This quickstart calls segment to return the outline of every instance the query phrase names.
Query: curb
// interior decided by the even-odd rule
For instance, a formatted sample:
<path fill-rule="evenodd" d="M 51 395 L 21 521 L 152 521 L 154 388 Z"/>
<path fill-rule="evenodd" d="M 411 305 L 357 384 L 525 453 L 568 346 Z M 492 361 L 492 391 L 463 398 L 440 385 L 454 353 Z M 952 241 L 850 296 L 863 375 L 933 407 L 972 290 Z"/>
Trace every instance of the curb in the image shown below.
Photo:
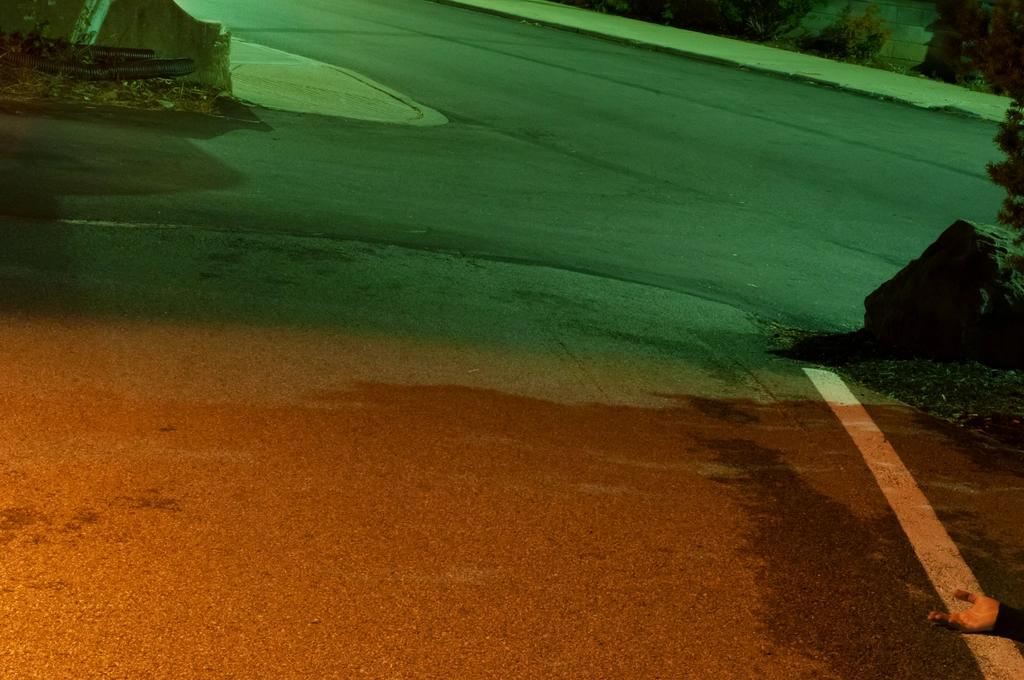
<path fill-rule="evenodd" d="M 989 122 L 1000 122 L 985 117 L 975 112 L 953 106 L 926 106 L 908 99 L 848 86 L 822 78 L 817 78 L 797 73 L 749 65 L 742 62 L 692 51 L 645 42 L 556 22 L 526 18 L 520 15 L 456 0 L 428 0 L 437 4 L 460 8 L 500 17 L 585 35 L 617 43 L 686 58 L 778 77 L 793 81 L 825 86 L 836 90 L 883 101 L 888 101 L 921 109 L 946 113 Z"/>

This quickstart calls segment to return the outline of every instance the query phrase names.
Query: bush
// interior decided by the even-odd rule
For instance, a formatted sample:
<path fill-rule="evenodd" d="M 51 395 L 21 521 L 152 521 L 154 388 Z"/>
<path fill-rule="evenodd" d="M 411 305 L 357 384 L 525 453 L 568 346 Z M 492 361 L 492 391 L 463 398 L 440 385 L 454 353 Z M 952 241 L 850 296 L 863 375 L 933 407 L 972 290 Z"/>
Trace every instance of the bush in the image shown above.
<path fill-rule="evenodd" d="M 708 33 L 721 33 L 725 31 L 725 23 L 718 6 L 714 0 L 666 0 L 663 4 L 661 16 L 665 24 L 690 30 Z"/>
<path fill-rule="evenodd" d="M 813 47 L 834 58 L 850 60 L 862 64 L 871 61 L 880 51 L 891 35 L 892 30 L 885 26 L 885 20 L 876 17 L 878 6 L 871 3 L 862 16 L 853 16 L 849 4 L 845 7 L 837 20 L 822 31 L 818 37 L 810 41 Z"/>
<path fill-rule="evenodd" d="M 721 22 L 717 14 L 717 8 L 712 0 L 568 0 L 563 2 L 603 12 L 666 25 L 694 30 L 722 30 Z"/>
<path fill-rule="evenodd" d="M 606 13 L 620 15 L 631 16 L 634 11 L 634 7 L 636 3 L 629 0 L 595 0 L 590 7 L 595 10 Z"/>
<path fill-rule="evenodd" d="M 716 33 L 722 32 L 737 35 L 745 35 L 761 40 L 770 40 L 784 30 L 796 28 L 811 9 L 822 0 L 557 0 L 563 3 L 636 19 L 693 30 Z"/>
<path fill-rule="evenodd" d="M 795 29 L 820 0 L 715 0 L 728 28 L 738 35 L 748 35 L 759 40 L 770 40 L 785 30 Z"/>
<path fill-rule="evenodd" d="M 952 33 L 947 35 L 941 45 L 941 53 L 951 65 L 958 81 L 972 81 L 971 73 L 978 70 L 972 59 L 978 43 L 988 36 L 991 17 L 991 5 L 974 0 L 947 0 L 938 5 L 939 22 L 952 29 Z"/>
<path fill-rule="evenodd" d="M 966 53 L 969 59 L 983 74 L 986 80 L 1002 91 L 1017 99 L 1024 95 L 1024 0 L 1001 0 L 990 10 L 987 34 L 979 37 Z"/>

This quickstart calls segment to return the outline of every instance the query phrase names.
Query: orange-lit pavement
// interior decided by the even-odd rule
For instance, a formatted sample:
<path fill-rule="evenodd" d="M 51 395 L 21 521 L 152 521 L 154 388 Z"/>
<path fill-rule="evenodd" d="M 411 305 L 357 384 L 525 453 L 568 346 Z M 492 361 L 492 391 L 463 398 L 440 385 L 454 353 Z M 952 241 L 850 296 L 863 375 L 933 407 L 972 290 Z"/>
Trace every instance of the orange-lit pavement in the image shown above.
<path fill-rule="evenodd" d="M 809 383 L 778 375 L 772 390 L 789 398 L 703 396 L 685 367 L 658 366 L 655 391 L 673 393 L 642 397 L 638 365 L 618 374 L 610 361 L 576 362 L 364 335 L 215 326 L 9 318 L 0 328 L 0 478 L 5 484 L 0 510 L 0 640 L 0 677 L 15 678 L 859 678 L 980 677 L 958 635 L 931 628 L 923 616 L 939 602 L 862 460 Z M 1007 460 L 918 421 L 909 409 L 868 406 L 917 478 L 986 588 L 1020 591 L 1021 530 L 1013 512 L 1024 490 L 1018 459 Z"/>

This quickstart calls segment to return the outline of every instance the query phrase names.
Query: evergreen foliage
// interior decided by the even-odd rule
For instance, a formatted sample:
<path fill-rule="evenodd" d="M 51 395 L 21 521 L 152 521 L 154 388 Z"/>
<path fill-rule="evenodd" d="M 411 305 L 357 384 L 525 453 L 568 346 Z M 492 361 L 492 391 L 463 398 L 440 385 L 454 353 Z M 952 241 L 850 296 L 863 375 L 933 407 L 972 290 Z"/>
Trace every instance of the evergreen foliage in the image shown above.
<path fill-rule="evenodd" d="M 1015 240 L 1018 245 L 1024 242 L 1024 0 L 997 0 L 996 4 L 989 6 L 975 0 L 952 0 L 941 7 L 941 15 L 958 34 L 947 45 L 947 54 L 958 57 L 965 67 L 978 70 L 995 91 L 1008 95 L 1011 99 L 1005 119 L 1001 122 L 995 140 L 1007 157 L 1003 162 L 987 164 L 987 171 L 992 181 L 1006 190 L 1007 194 L 997 218 L 999 222 L 1019 232 Z"/>

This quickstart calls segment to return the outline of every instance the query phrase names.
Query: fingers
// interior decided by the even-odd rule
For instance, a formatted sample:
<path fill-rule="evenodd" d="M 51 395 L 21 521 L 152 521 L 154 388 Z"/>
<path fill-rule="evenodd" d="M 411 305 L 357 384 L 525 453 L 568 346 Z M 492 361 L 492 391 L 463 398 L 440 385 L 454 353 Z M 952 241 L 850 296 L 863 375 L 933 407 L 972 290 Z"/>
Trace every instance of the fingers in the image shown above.
<path fill-rule="evenodd" d="M 963 632 L 965 629 L 957 614 L 949 614 L 933 611 L 928 616 L 928 620 L 944 627 Z"/>
<path fill-rule="evenodd" d="M 973 607 L 987 598 L 960 589 L 956 589 L 952 595 L 957 599 L 968 602 L 973 606 L 969 612 L 958 612 L 950 614 L 941 612 L 933 611 L 929 613 L 928 620 L 943 626 L 964 632 L 979 630 L 973 617 L 973 613 L 981 610 Z"/>
<path fill-rule="evenodd" d="M 978 596 L 972 593 L 962 590 L 958 589 L 953 592 L 954 597 L 963 601 L 966 601 L 972 604 L 976 603 Z"/>

